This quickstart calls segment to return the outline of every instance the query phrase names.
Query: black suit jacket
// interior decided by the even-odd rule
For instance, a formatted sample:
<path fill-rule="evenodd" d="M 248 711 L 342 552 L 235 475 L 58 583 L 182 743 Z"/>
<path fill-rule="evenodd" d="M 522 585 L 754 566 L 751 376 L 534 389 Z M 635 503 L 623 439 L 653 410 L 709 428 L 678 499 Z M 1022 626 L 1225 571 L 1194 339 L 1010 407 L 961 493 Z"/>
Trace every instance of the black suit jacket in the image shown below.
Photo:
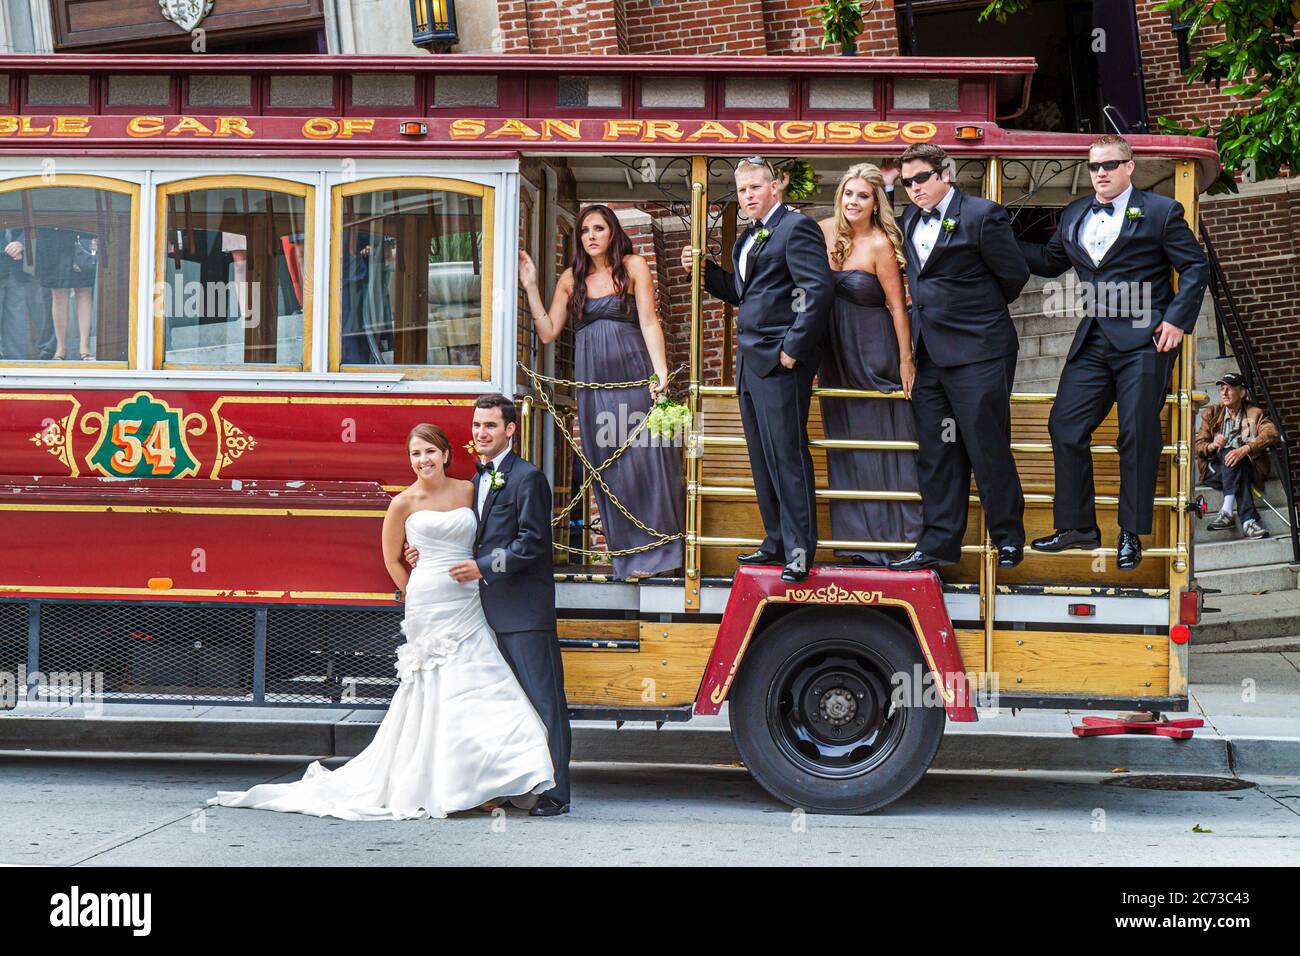
<path fill-rule="evenodd" d="M 768 222 L 769 237 L 751 249 L 744 283 L 739 277 L 739 254 L 754 226 L 737 238 L 732 250 L 733 270 L 730 274 L 712 262 L 706 262 L 705 287 L 714 297 L 739 307 L 736 320 L 739 363 L 756 375 L 766 376 L 779 366 L 781 350 L 815 370 L 819 367 L 832 309 L 834 290 L 824 237 L 816 222 L 803 214 L 781 205 Z"/>
<path fill-rule="evenodd" d="M 940 227 L 939 237 L 923 268 L 919 263 L 911 239 L 920 218 L 920 208 L 914 205 L 905 210 L 902 223 L 912 315 L 913 350 L 923 335 L 926 353 L 936 365 L 949 367 L 1002 357 L 1018 352 L 1018 338 L 1007 306 L 1017 298 L 1029 279 L 1029 269 L 1013 235 L 1005 208 L 981 197 L 965 196 L 956 188 L 943 218 L 956 222 L 952 232 Z"/>
<path fill-rule="evenodd" d="M 1058 229 L 1047 244 L 1019 243 L 1033 274 L 1055 278 L 1074 266 L 1080 281 L 1078 305 L 1084 310 L 1068 355 L 1073 359 L 1094 320 L 1117 350 L 1130 351 L 1151 344 L 1155 328 L 1164 321 L 1190 333 L 1196 324 L 1208 278 L 1207 258 L 1186 221 L 1182 205 L 1171 198 L 1133 188 L 1128 207 L 1142 211 L 1137 220 L 1125 216 L 1120 233 L 1098 265 L 1079 242 L 1079 230 L 1094 198 L 1090 195 L 1075 201 L 1064 209 Z M 1170 269 L 1179 270 L 1179 289 L 1174 294 Z M 1149 290 L 1149 299 L 1142 303 L 1142 290 Z"/>
<path fill-rule="evenodd" d="M 552 493 L 544 473 L 510 450 L 503 459 L 498 472 L 504 479 L 504 485 L 489 491 L 479 520 L 474 550 L 475 560 L 481 572 L 480 592 L 487 622 L 499 634 L 515 631 L 555 629 L 556 605 L 551 529 Z M 480 483 L 486 476 L 477 474 L 473 481 L 476 504 Z"/>

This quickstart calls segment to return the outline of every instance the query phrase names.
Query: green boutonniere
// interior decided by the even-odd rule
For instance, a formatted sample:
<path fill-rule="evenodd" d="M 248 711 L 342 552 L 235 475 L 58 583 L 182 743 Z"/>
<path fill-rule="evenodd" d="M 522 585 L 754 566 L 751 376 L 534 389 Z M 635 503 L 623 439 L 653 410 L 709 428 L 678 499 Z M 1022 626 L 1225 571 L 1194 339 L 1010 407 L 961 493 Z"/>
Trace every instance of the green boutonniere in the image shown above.
<path fill-rule="evenodd" d="M 1126 210 L 1126 216 L 1129 221 L 1137 221 L 1143 218 L 1143 210 L 1139 207 L 1128 206 Z"/>
<path fill-rule="evenodd" d="M 506 483 L 506 477 L 504 473 L 499 471 L 493 471 L 491 474 L 491 490 L 498 490 L 504 487 Z"/>
<path fill-rule="evenodd" d="M 942 220 L 941 224 L 944 230 L 949 233 L 953 232 L 957 225 L 956 218 L 948 217 Z"/>
<path fill-rule="evenodd" d="M 771 233 L 769 229 L 765 226 L 761 226 L 756 230 L 755 237 L 756 244 L 766 241 L 770 237 Z"/>

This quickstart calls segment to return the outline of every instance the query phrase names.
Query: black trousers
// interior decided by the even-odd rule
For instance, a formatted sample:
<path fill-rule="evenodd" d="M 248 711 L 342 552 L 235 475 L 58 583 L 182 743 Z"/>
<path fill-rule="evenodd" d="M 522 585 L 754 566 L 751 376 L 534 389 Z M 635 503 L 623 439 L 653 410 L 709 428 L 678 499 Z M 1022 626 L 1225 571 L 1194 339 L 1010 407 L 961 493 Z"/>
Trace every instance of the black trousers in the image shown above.
<path fill-rule="evenodd" d="M 740 409 L 765 537 L 760 549 L 781 556 L 788 564 L 802 560 L 804 569 L 812 565 L 817 546 L 815 478 L 808 446 L 807 424 L 815 370 L 799 361 L 792 370 L 780 366 L 768 376 L 752 375 L 745 370 L 743 361 L 738 361 L 737 388 Z"/>
<path fill-rule="evenodd" d="M 565 803 L 570 802 L 569 767 L 571 748 L 571 731 L 564 685 L 562 657 L 556 630 L 544 630 L 505 632 L 498 634 L 498 647 L 548 731 L 549 748 L 555 771 L 556 786 L 543 794 Z"/>
<path fill-rule="evenodd" d="M 1177 350 L 1159 353 L 1151 343 L 1130 352 L 1117 351 L 1094 321 L 1076 355 L 1065 364 L 1049 420 L 1055 467 L 1054 521 L 1057 528 L 1087 528 L 1097 526 L 1090 437 L 1114 404 L 1117 408 L 1120 479 L 1118 518 L 1120 528 L 1139 535 L 1151 533 L 1157 476 L 1163 443 L 1160 419 Z"/>
<path fill-rule="evenodd" d="M 958 561 L 967 525 L 969 487 L 973 471 L 991 539 L 996 546 L 1023 546 L 1025 538 L 1023 519 L 1024 497 L 1010 446 L 1010 395 L 1015 376 L 1016 354 L 957 366 L 937 367 L 925 351 L 923 336 L 918 345 L 917 372 L 912 399 L 918 437 L 918 477 L 922 500 L 924 525 L 917 549 L 945 560 Z"/>
<path fill-rule="evenodd" d="M 1229 494 L 1235 495 L 1238 517 L 1243 521 L 1250 519 L 1258 519 L 1258 510 L 1254 500 L 1252 489 L 1255 482 L 1254 464 L 1248 455 L 1233 466 L 1228 465 L 1222 460 L 1228 449 L 1217 449 L 1212 460 L 1213 468 L 1204 481 L 1207 486 L 1221 489 L 1225 496 Z"/>

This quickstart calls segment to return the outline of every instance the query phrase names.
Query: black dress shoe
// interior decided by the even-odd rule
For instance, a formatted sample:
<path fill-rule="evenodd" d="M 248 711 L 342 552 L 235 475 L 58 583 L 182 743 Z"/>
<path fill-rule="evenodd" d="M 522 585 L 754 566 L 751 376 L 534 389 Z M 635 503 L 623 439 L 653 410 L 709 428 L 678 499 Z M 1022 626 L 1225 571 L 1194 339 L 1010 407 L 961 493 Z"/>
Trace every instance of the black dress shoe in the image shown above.
<path fill-rule="evenodd" d="M 999 546 L 997 563 L 999 567 L 1008 568 L 1014 568 L 1022 562 L 1024 556 L 1024 552 L 1021 546 L 1009 546 Z"/>
<path fill-rule="evenodd" d="M 742 564 L 766 565 L 771 564 L 784 564 L 783 557 L 760 549 L 750 553 L 737 556 L 737 561 Z"/>
<path fill-rule="evenodd" d="M 915 549 L 913 552 L 901 559 L 889 563 L 888 567 L 892 570 L 911 571 L 937 568 L 954 564 L 955 562 L 945 560 Z"/>
<path fill-rule="evenodd" d="M 1139 536 L 1128 531 L 1121 529 L 1118 545 L 1116 563 L 1119 570 L 1134 570 L 1142 560 L 1142 549 Z"/>
<path fill-rule="evenodd" d="M 1054 534 L 1033 540 L 1031 546 L 1034 550 L 1049 553 L 1055 553 L 1072 549 L 1092 550 L 1100 547 L 1100 534 L 1097 528 L 1083 530 L 1075 529 L 1057 529 Z"/>
<path fill-rule="evenodd" d="M 541 796 L 529 812 L 529 816 L 546 817 L 570 813 L 570 803 L 563 803 L 552 797 Z"/>
<path fill-rule="evenodd" d="M 781 576 L 781 581 L 789 583 L 795 583 L 803 581 L 807 578 L 808 572 L 806 568 L 793 564 L 784 565 Z"/>

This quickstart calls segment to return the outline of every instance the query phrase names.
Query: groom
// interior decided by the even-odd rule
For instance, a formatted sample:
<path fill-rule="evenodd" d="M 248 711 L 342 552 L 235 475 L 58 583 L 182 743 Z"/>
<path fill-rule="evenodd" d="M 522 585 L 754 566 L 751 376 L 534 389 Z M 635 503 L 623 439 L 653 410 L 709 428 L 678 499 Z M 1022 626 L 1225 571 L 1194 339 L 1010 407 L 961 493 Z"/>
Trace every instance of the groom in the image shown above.
<path fill-rule="evenodd" d="M 733 271 L 729 273 L 706 259 L 704 285 L 712 296 L 739 307 L 736 320 L 738 339 L 735 382 L 759 508 L 766 535 L 758 550 L 737 558 L 743 564 L 785 564 L 781 577 L 786 583 L 805 580 L 817 547 L 815 485 L 806 429 L 814 380 L 835 296 L 824 236 L 814 220 L 780 203 L 782 185 L 771 163 L 756 155 L 738 163 L 735 174 L 737 201 L 754 224 L 733 244 Z M 690 270 L 694 260 L 690 244 L 682 250 L 682 268 Z"/>
<path fill-rule="evenodd" d="M 449 572 L 456 581 L 479 580 L 485 618 L 497 635 L 499 649 L 547 728 L 556 786 L 541 795 L 530 816 L 552 816 L 570 812 L 569 767 L 571 735 L 556 622 L 556 601 L 550 527 L 553 495 L 544 473 L 511 451 L 511 441 L 518 427 L 516 405 L 502 394 L 488 394 L 476 400 L 472 428 L 475 450 L 482 460 L 474 481 L 479 520 L 474 559 L 454 564 Z"/>

